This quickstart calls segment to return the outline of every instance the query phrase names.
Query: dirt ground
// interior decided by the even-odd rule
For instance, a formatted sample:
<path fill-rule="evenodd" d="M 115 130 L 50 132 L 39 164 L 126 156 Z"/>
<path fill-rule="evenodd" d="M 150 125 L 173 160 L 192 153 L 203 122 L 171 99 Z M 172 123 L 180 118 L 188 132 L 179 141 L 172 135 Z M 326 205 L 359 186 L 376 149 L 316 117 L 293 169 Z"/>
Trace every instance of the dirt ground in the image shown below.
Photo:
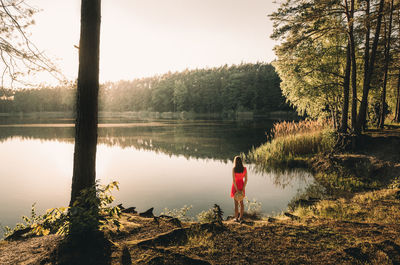
<path fill-rule="evenodd" d="M 159 218 L 157 223 L 151 218 L 143 218 L 136 215 L 124 214 L 123 219 L 124 227 L 120 233 L 110 235 L 113 243 L 111 255 L 111 264 L 266 264 L 400 264 L 400 224 L 386 224 L 339 221 L 325 219 L 294 221 L 290 220 L 258 221 L 248 221 L 242 224 L 231 221 L 224 222 L 223 228 L 214 229 L 204 228 L 196 224 L 184 223 L 182 227 L 170 223 L 169 219 Z M 0 244 L 0 264 L 54 264 L 50 254 L 61 240 L 61 237 L 51 235 L 18 241 L 4 242 Z"/>

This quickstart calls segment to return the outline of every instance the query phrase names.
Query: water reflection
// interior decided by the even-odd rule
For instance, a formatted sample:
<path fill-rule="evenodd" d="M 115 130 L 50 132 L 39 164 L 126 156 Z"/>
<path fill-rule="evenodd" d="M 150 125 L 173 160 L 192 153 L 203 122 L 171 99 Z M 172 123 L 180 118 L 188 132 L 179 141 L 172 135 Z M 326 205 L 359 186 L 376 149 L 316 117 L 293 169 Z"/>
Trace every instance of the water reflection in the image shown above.
<path fill-rule="evenodd" d="M 253 165 L 250 165 L 251 170 L 256 173 L 261 175 L 270 177 L 272 180 L 274 185 L 278 187 L 285 188 L 290 185 L 296 180 L 300 180 L 304 182 L 309 179 L 312 174 L 312 173 L 305 169 L 298 168 L 288 169 L 276 169 L 261 167 L 257 165 L 251 164 Z"/>
<path fill-rule="evenodd" d="M 133 121 L 130 123 L 115 123 L 101 124 L 99 127 L 99 137 L 98 142 L 109 146 L 132 147 L 139 150 L 149 150 L 157 152 L 161 152 L 170 155 L 182 155 L 187 158 L 197 158 L 222 160 L 226 162 L 241 152 L 246 152 L 253 146 L 257 146 L 265 141 L 265 131 L 272 127 L 272 120 L 263 121 L 177 121 L 163 121 L 145 122 Z M 6 140 L 12 137 L 19 136 L 25 139 L 31 139 L 54 140 L 72 143 L 73 141 L 74 129 L 72 124 L 59 123 L 57 124 L 39 124 L 31 123 L 29 124 L 14 124 L 0 125 L 0 141 Z"/>

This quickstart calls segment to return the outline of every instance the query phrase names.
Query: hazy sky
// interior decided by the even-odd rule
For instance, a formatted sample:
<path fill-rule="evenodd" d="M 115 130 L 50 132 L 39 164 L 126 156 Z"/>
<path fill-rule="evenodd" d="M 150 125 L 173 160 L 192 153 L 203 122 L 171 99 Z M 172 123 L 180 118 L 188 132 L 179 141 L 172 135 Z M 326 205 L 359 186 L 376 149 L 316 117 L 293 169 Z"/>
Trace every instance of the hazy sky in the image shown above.
<path fill-rule="evenodd" d="M 191 69 L 236 64 L 243 62 L 272 61 L 274 57 L 273 49 L 274 43 L 269 37 L 272 31 L 272 24 L 269 20 L 267 15 L 276 9 L 277 5 L 270 0 L 102 0 L 101 48 L 100 65 L 100 81 L 114 81 L 122 79 L 130 79 L 164 73 L 169 71 L 180 71 L 186 68 Z M 57 58 L 56 62 L 67 77 L 72 80 L 76 79 L 78 64 L 78 51 L 74 46 L 79 44 L 80 18 L 80 0 L 26 0 L 29 4 L 43 10 L 35 16 L 36 24 L 31 30 L 33 40 L 40 49 L 45 51 L 51 59 Z"/>

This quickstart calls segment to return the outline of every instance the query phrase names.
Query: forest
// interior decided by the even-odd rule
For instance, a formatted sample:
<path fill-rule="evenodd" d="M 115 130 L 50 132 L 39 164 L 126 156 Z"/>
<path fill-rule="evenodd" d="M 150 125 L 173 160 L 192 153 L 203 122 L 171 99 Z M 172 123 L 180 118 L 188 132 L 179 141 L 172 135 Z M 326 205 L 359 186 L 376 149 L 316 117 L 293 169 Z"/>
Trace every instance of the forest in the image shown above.
<path fill-rule="evenodd" d="M 162 75 L 145 78 L 140 78 L 129 81 L 109 82 L 100 85 L 99 94 L 99 109 L 106 111 L 143 111 L 174 112 L 189 111 L 197 113 L 231 113 L 239 111 L 251 111 L 257 114 L 273 111 L 292 109 L 286 103 L 280 89 L 280 78 L 271 64 L 263 63 L 243 64 L 206 69 L 186 70 L 182 72 L 168 73 Z M 0 101 L 0 112 L 7 112 L 73 111 L 75 102 L 75 84 L 71 83 L 64 86 L 50 87 L 41 87 L 36 89 L 6 90 Z"/>
<path fill-rule="evenodd" d="M 400 47 L 399 43 L 400 31 L 400 16 L 399 1 L 372 0 L 360 1 L 353 0 L 339 1 L 324 1 L 285 1 L 276 12 L 272 13 L 270 17 L 274 23 L 274 31 L 271 37 L 281 42 L 274 48 L 278 59 L 274 64 L 282 81 L 281 86 L 284 96 L 301 112 L 315 118 L 320 117 L 330 117 L 334 122 L 335 128 L 343 132 L 350 130 L 358 134 L 368 125 L 376 125 L 382 128 L 388 114 L 399 123 L 400 101 Z"/>

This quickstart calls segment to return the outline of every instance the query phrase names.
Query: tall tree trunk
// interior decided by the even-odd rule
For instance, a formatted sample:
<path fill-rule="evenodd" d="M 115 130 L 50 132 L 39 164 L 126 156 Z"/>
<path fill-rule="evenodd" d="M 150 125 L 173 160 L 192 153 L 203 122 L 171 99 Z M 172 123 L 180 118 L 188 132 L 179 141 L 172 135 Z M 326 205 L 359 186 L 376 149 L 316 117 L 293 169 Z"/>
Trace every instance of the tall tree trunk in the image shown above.
<path fill-rule="evenodd" d="M 365 66 L 364 76 L 363 93 L 356 124 L 355 131 L 357 134 L 361 134 L 362 129 L 366 121 L 366 117 L 368 104 L 368 97 L 372 75 L 373 73 L 376 54 L 379 38 L 381 26 L 382 18 L 382 13 L 384 4 L 384 0 L 380 0 L 379 6 L 378 13 L 376 28 L 374 39 L 372 46 L 371 55 L 369 60 L 369 64 Z M 366 19 L 368 20 L 370 19 L 369 10 L 369 0 L 367 0 L 367 6 Z M 366 46 L 369 42 L 369 35 L 370 25 L 367 25 L 367 33 L 368 37 L 366 37 Z M 369 53 L 366 53 L 364 57 L 369 57 Z M 366 52 L 368 51 L 366 47 Z M 367 60 L 364 61 L 367 63 Z M 369 24 L 369 22 L 366 23 Z"/>
<path fill-rule="evenodd" d="M 357 110 L 357 71 L 356 54 L 356 50 L 354 36 L 354 16 L 355 0 L 351 0 L 350 22 L 349 34 L 350 44 L 351 63 L 352 67 L 351 77 L 352 91 L 352 98 L 351 119 L 351 127 L 354 132 L 355 126 L 356 128 Z"/>
<path fill-rule="evenodd" d="M 95 171 L 97 136 L 98 112 L 99 69 L 99 53 L 100 31 L 101 9 L 101 0 L 82 0 L 81 5 L 81 28 L 79 50 L 79 69 L 77 87 L 77 95 L 75 133 L 75 147 L 71 197 L 70 206 L 72 205 L 82 189 L 92 187 L 95 183 L 96 176 Z"/>
<path fill-rule="evenodd" d="M 350 41 L 348 41 L 348 43 L 346 51 L 346 64 L 344 80 L 343 87 L 343 100 L 342 113 L 341 122 L 339 130 L 340 132 L 344 133 L 347 131 L 348 127 L 348 120 L 349 100 L 350 79 L 351 62 L 350 45 Z"/>
<path fill-rule="evenodd" d="M 365 18 L 365 38 L 364 43 L 365 41 L 364 54 L 364 68 L 363 77 L 364 75 L 363 89 L 362 102 L 367 101 L 368 95 L 365 90 L 365 80 L 368 74 L 370 46 L 370 33 L 371 29 L 370 16 L 370 0 L 366 0 L 365 3 L 366 3 Z M 355 127 L 353 127 L 353 129 L 356 134 L 360 134 L 361 132 L 361 128 L 363 124 L 360 121 L 360 128 L 358 128 L 358 115 L 355 122 Z M 360 109 L 361 111 L 361 107 L 360 105 Z"/>
<path fill-rule="evenodd" d="M 400 122 L 400 70 L 399 68 L 398 78 L 397 89 L 397 93 L 396 108 L 395 117 L 394 121 L 398 123 Z"/>
<path fill-rule="evenodd" d="M 390 58 L 390 52 L 391 36 L 392 28 L 393 10 L 394 0 L 392 0 L 390 6 L 389 26 L 386 40 L 385 46 L 384 61 L 385 59 L 384 68 L 384 79 L 382 92 L 381 99 L 381 107 L 380 112 L 379 123 L 378 125 L 380 129 L 384 129 L 384 125 L 386 110 L 386 92 L 388 76 L 388 69 Z M 386 35 L 386 24 L 385 26 L 385 37 Z"/>
<path fill-rule="evenodd" d="M 400 66 L 399 64 L 398 75 L 397 91 L 396 104 L 396 108 L 394 121 L 396 122 L 400 122 Z M 397 14 L 398 14 L 398 19 L 397 19 L 399 26 L 400 24 L 400 9 Z M 398 39 L 400 39 L 400 28 L 398 31 Z"/>

